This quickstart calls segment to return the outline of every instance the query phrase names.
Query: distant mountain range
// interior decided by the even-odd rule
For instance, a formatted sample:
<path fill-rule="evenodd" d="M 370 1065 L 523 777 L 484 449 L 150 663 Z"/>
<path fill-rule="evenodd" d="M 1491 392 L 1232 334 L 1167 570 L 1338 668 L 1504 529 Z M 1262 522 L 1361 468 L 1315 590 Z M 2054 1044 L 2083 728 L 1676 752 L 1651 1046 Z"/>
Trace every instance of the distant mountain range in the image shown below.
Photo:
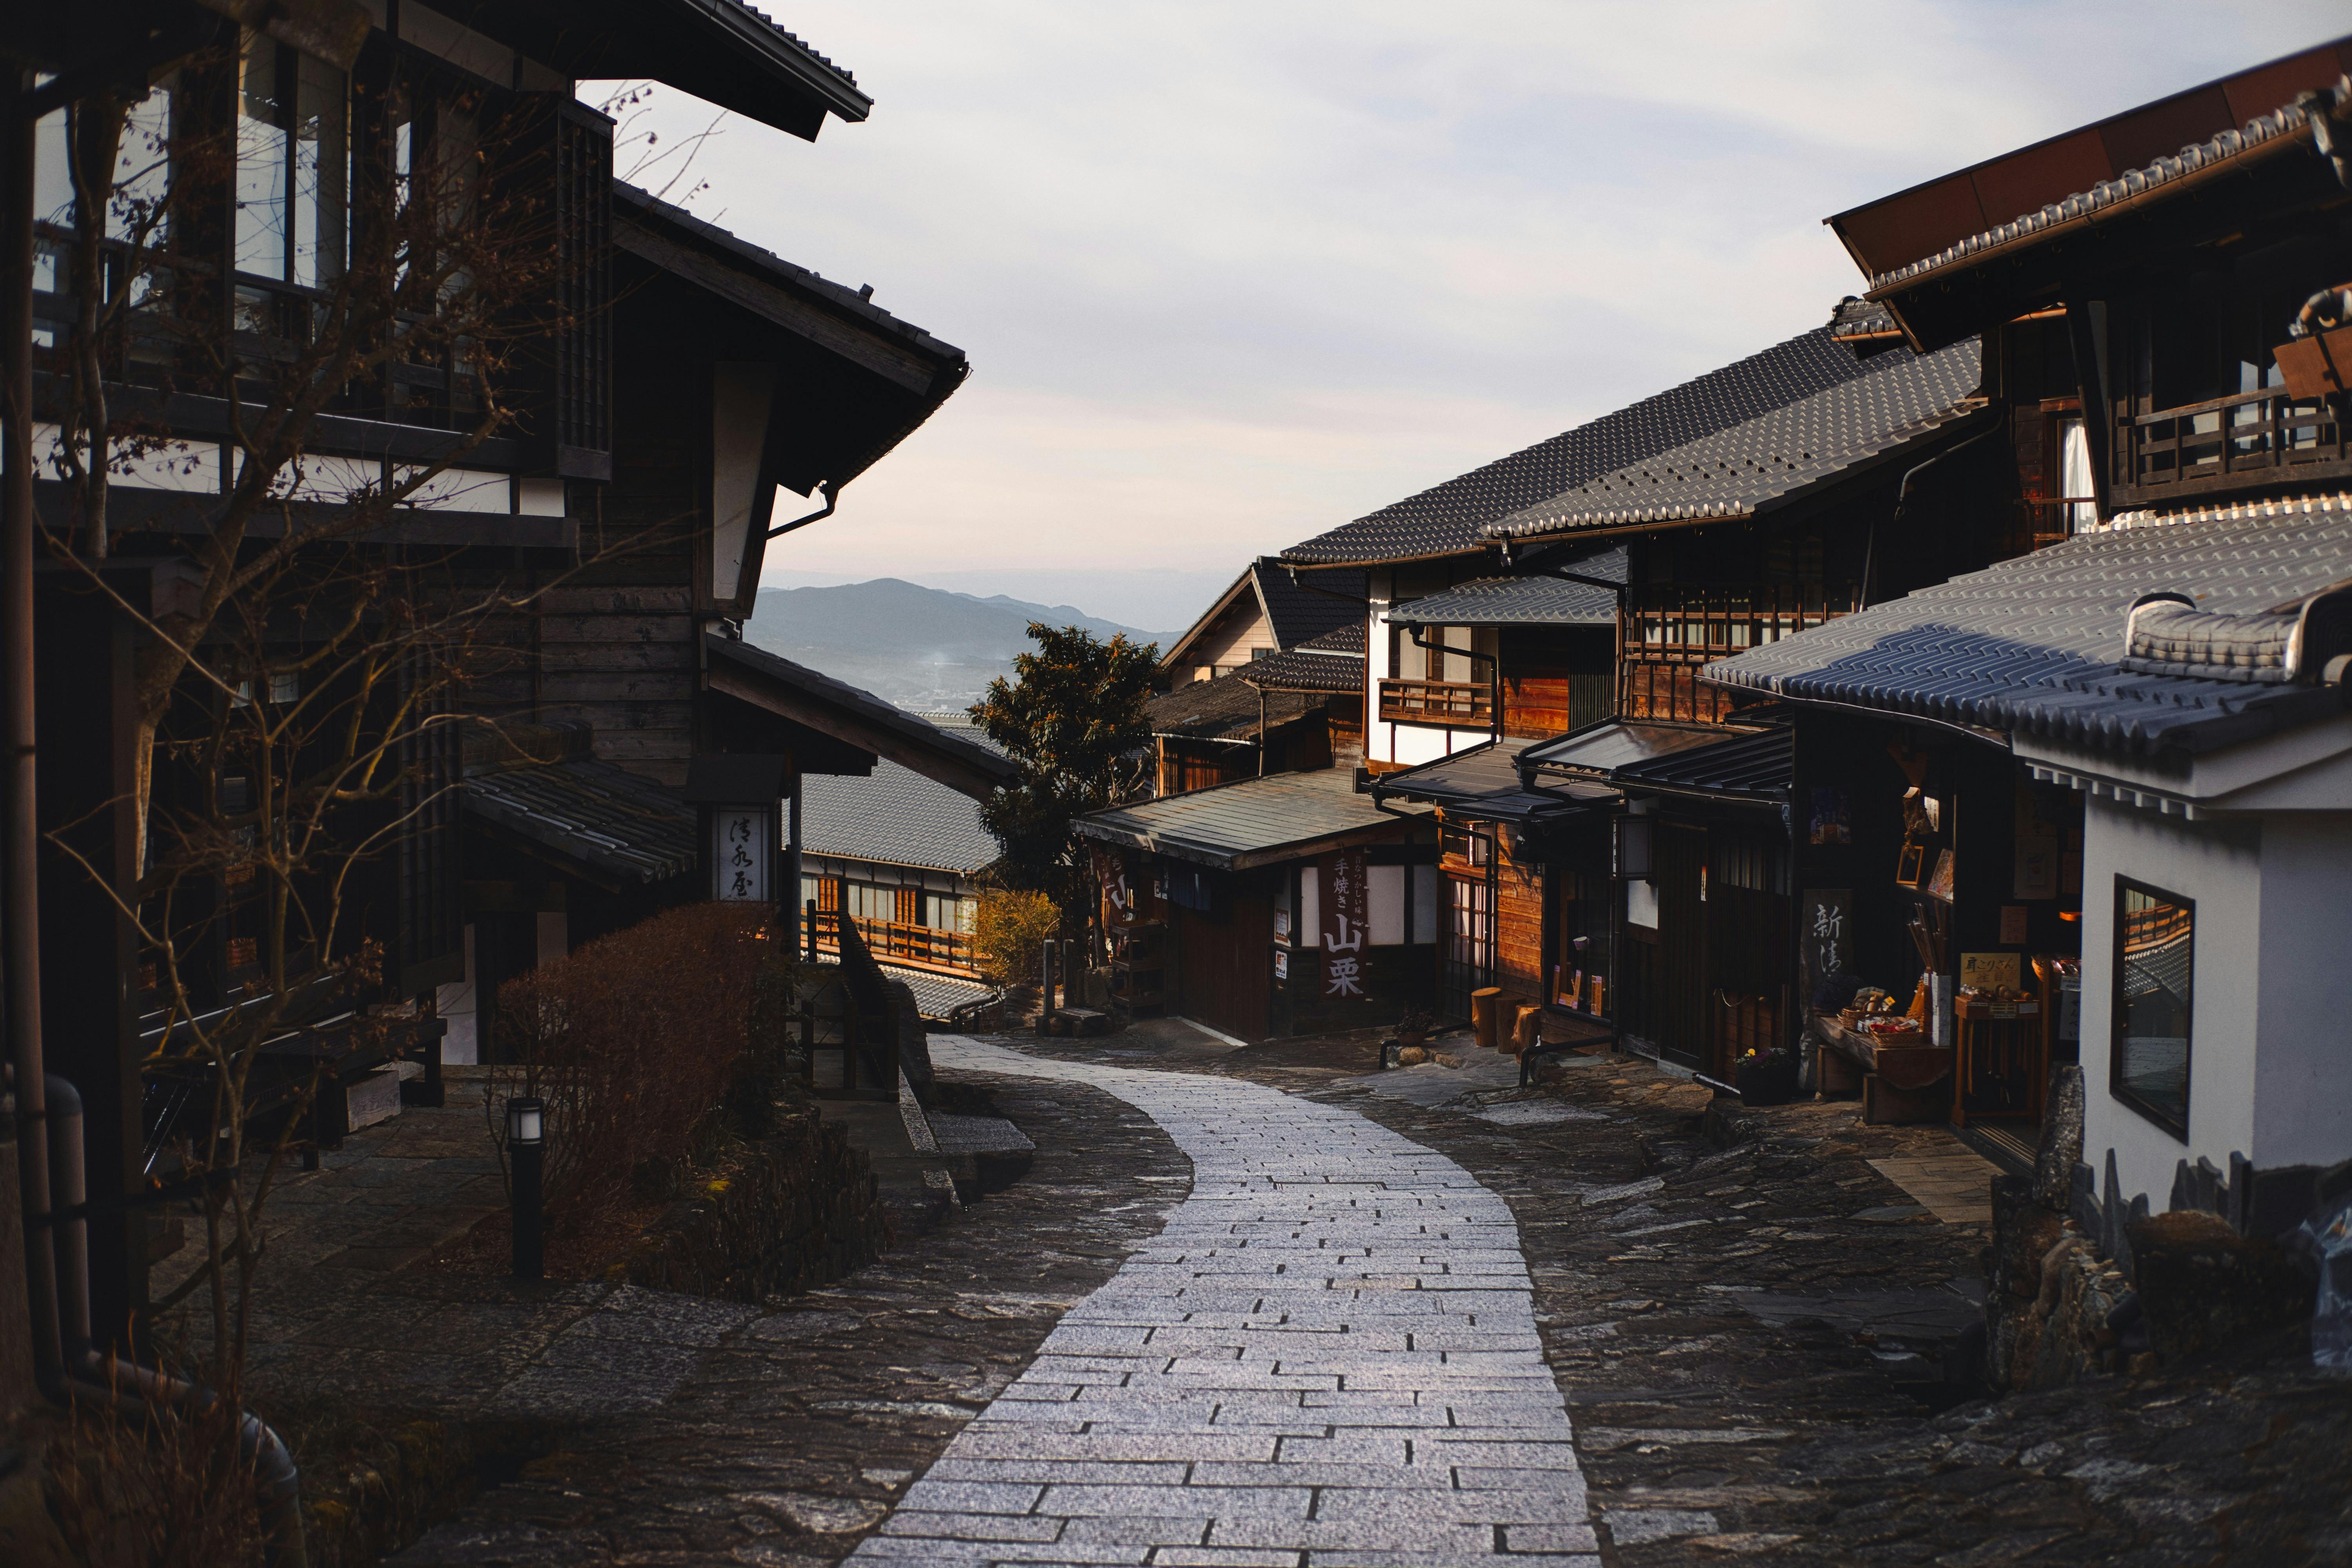
<path fill-rule="evenodd" d="M 1070 605 L 1044 605 L 1000 595 L 982 597 L 885 578 L 856 584 L 761 591 L 744 633 L 748 641 L 880 696 L 903 708 L 929 712 L 961 709 L 978 699 L 992 678 L 1011 675 L 1014 657 L 1034 648 L 1025 633 L 1031 622 L 1083 627 L 1104 638 L 1121 634 L 1135 643 L 1167 645 L 1171 635 L 1140 630 L 1086 615 Z"/>

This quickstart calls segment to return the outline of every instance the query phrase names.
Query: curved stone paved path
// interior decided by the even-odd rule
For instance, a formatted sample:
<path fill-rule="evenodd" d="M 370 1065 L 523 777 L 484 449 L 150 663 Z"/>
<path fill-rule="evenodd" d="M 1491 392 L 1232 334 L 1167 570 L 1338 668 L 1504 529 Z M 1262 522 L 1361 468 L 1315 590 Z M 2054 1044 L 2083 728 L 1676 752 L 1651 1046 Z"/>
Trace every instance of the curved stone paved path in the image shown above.
<path fill-rule="evenodd" d="M 936 1564 L 1088 1563 L 1304 1568 L 1479 1564 L 1598 1568 L 1567 1409 L 1540 1351 L 1517 1230 L 1507 1205 L 1453 1162 L 1350 1111 L 1232 1079 L 1051 1060 L 956 1037 L 933 1037 L 937 1066 L 1087 1082 L 1130 1102 L 1156 1121 L 1193 1162 L 1193 1186 L 1160 1237 L 1059 1322 L 1032 1365 L 966 1426 L 851 1562 Z"/>

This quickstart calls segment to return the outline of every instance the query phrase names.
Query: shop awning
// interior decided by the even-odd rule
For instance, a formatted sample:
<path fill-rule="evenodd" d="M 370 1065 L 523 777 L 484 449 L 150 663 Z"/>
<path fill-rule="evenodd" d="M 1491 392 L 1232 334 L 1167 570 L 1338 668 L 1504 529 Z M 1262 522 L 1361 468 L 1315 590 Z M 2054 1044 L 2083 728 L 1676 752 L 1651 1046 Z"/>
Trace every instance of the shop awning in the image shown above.
<path fill-rule="evenodd" d="M 1612 805 L 1620 799 L 1619 792 L 1604 784 L 1581 779 L 1567 781 L 1555 787 L 1532 787 L 1522 779 L 1516 743 L 1498 744 L 1490 741 L 1464 752 L 1411 768 L 1381 774 L 1374 782 L 1372 794 L 1375 800 L 1410 800 L 1438 806 L 1450 816 L 1526 825 Z"/>
<path fill-rule="evenodd" d="M 1724 725 L 1658 721 L 1611 719 L 1523 750 L 1517 766 L 1530 787 L 1550 779 L 1563 784 L 1604 783 L 1621 787 L 1742 799 L 1777 799 L 1786 795 L 1794 773 L 1791 732 L 1781 726 Z"/>
<path fill-rule="evenodd" d="M 1615 626 L 1619 612 L 1618 594 L 1596 581 L 1572 581 L 1531 571 L 1524 574 L 1473 580 L 1391 607 L 1387 617 L 1391 624 L 1413 626 Z M 1551 563 L 1586 578 L 1622 583 L 1627 574 L 1626 551 L 1622 546 L 1561 557 Z"/>
<path fill-rule="evenodd" d="M 1274 774 L 1096 813 L 1078 818 L 1075 826 L 1080 837 L 1228 871 L 1293 860 L 1393 837 L 1403 826 L 1399 817 L 1426 814 L 1428 806 L 1404 803 L 1382 809 L 1370 794 L 1358 794 L 1350 770 L 1327 769 L 1314 772 Z"/>
<path fill-rule="evenodd" d="M 614 891 L 661 882 L 692 870 L 697 861 L 697 812 L 679 794 L 608 763 L 583 757 L 468 771 L 462 792 L 463 809 L 469 819 L 530 855 L 586 882 Z"/>
<path fill-rule="evenodd" d="M 976 799 L 1012 781 L 1017 772 L 1014 763 L 979 742 L 945 730 L 863 690 L 740 640 L 708 633 L 704 639 L 706 688 L 847 747 L 882 757 Z M 803 772 L 864 772 L 864 768 L 814 767 L 803 761 Z"/>

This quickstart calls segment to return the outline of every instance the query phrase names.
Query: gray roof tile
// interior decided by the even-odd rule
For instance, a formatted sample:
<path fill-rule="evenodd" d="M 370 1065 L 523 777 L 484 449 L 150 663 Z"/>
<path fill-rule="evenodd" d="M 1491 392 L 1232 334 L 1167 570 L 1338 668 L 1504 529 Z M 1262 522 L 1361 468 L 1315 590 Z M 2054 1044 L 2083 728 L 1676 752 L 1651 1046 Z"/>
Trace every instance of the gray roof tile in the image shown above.
<path fill-rule="evenodd" d="M 1003 853 L 997 840 L 982 826 L 978 801 L 885 759 L 877 759 L 870 777 L 803 774 L 802 837 L 804 853 L 971 875 L 995 862 Z M 940 726 L 947 733 L 996 751 L 980 731 L 971 727 Z"/>
<path fill-rule="evenodd" d="M 2167 156 L 1964 239 L 1937 253 L 1871 278 L 1874 294 L 2011 244 L 2030 240 L 2058 226 L 2106 211 L 2201 171 L 2238 159 L 2282 152 L 2294 140 L 2309 146 L 2312 110 L 2294 102 Z M 2341 90 L 2321 95 L 2320 107 L 2326 111 L 2340 109 L 2351 96 Z"/>
<path fill-rule="evenodd" d="M 483 824 L 520 837 L 572 859 L 596 877 L 622 887 L 660 881 L 691 869 L 697 859 L 697 812 L 679 794 L 604 761 L 580 759 L 528 765 L 468 770 L 462 790 L 464 810 Z"/>
<path fill-rule="evenodd" d="M 1269 692 L 1360 693 L 1364 689 L 1365 662 L 1360 651 L 1349 654 L 1315 650 L 1295 650 L 1254 660 L 1234 671 L 1234 677 L 1247 685 Z"/>
<path fill-rule="evenodd" d="M 1486 526 L 1493 537 L 1519 537 L 1633 524 L 1738 518 L 1767 511 L 1947 434 L 1953 423 L 1978 410 L 1979 344 L 1971 339 L 1926 355 L 1895 354 L 1875 361 L 1868 372 L 1727 429 L 1601 475 Z"/>
<path fill-rule="evenodd" d="M 1147 700 L 1147 715 L 1153 735 L 1184 739 L 1253 742 L 1258 737 L 1261 717 L 1267 730 L 1277 729 L 1323 708 L 1323 699 L 1304 690 L 1262 689 L 1244 679 L 1244 670 L 1255 670 L 1259 660 L 1250 666 L 1211 680 L 1186 682 Z M 1331 664 L 1353 663 L 1360 688 L 1360 662 L 1329 658 Z"/>
<path fill-rule="evenodd" d="M 1390 612 L 1391 622 L 1419 626 L 1615 626 L 1619 595 L 1605 587 L 1531 574 L 1524 575 L 1478 579 L 1400 605 Z M 1557 561 L 1559 569 L 1622 583 L 1627 576 L 1627 555 L 1621 545 L 1581 557 Z"/>
<path fill-rule="evenodd" d="M 1303 566 L 1417 559 L 1474 552 L 1485 545 L 1484 526 L 1597 477 L 1873 371 L 1819 328 L 1504 458 L 1290 548 L 1281 559 Z"/>
<path fill-rule="evenodd" d="M 2124 668 L 2126 616 L 2137 596 L 2163 589 L 2189 594 L 2200 610 L 2257 615 L 2352 576 L 2352 498 L 2334 497 L 2217 509 L 2184 514 L 2189 521 L 2145 521 L 2082 537 L 1819 626 L 1706 667 L 1704 679 L 1801 700 L 1832 701 L 2051 739 L 2108 753 L 2202 752 L 2344 710 L 2342 689 L 2136 672 Z"/>

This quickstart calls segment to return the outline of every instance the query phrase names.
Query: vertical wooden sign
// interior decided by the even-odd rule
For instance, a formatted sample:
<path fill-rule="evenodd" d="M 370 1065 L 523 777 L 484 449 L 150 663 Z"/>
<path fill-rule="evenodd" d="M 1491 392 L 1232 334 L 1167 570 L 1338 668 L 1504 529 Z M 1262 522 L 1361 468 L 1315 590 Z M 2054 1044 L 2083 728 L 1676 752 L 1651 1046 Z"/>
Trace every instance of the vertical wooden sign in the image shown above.
<path fill-rule="evenodd" d="M 1809 889 L 1803 894 L 1801 913 L 1801 948 L 1803 963 L 1804 1001 L 1808 1007 L 1820 984 L 1835 973 L 1852 969 L 1851 889 Z"/>
<path fill-rule="evenodd" d="M 1368 872 L 1363 850 L 1339 851 L 1321 858 L 1320 936 L 1325 953 L 1323 994 L 1326 999 L 1363 997 L 1369 918 Z"/>
<path fill-rule="evenodd" d="M 1094 868 L 1110 919 L 1117 923 L 1132 920 L 1131 898 L 1128 884 L 1123 855 L 1097 846 L 1088 846 Z"/>

